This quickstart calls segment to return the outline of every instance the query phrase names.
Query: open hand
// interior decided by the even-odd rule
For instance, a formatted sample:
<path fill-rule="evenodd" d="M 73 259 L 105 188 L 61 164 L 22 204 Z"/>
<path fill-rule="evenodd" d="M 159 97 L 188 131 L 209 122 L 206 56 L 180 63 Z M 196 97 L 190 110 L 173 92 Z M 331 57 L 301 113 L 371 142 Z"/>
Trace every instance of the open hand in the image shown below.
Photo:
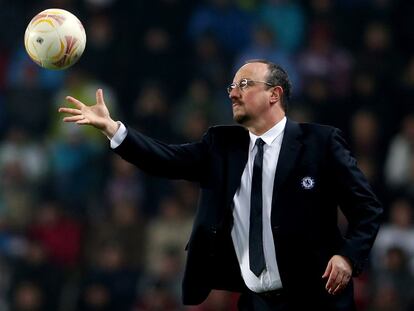
<path fill-rule="evenodd" d="M 339 255 L 334 255 L 330 260 L 327 265 L 327 267 L 322 277 L 325 278 L 329 277 L 325 287 L 327 291 L 331 294 L 335 295 L 341 292 L 347 285 L 352 276 L 352 267 L 349 259 Z"/>
<path fill-rule="evenodd" d="M 96 91 L 96 104 L 91 106 L 86 105 L 80 101 L 70 96 L 66 96 L 66 100 L 74 105 L 76 108 L 61 107 L 58 111 L 62 113 L 67 113 L 71 115 L 63 118 L 63 122 L 70 122 L 75 123 L 81 125 L 90 125 L 102 131 L 108 137 L 112 138 L 118 128 L 118 124 L 110 117 L 110 114 L 104 101 L 102 88 Z"/>

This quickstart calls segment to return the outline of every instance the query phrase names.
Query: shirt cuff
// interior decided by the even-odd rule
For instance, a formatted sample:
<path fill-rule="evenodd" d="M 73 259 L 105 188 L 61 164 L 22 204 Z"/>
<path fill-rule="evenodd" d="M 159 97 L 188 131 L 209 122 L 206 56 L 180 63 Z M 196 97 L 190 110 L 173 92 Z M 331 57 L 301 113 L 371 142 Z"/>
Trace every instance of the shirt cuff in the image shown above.
<path fill-rule="evenodd" d="M 111 140 L 110 138 L 110 147 L 113 149 L 117 148 L 124 140 L 127 135 L 128 131 L 123 123 L 119 121 L 116 122 L 119 124 L 119 127 L 117 131 L 112 138 Z"/>

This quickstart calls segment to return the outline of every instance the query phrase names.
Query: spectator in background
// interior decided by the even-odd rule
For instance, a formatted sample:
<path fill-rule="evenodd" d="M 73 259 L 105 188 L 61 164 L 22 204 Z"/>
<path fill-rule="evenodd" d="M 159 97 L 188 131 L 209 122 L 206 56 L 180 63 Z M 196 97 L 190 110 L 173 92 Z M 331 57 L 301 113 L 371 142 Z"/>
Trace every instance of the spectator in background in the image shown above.
<path fill-rule="evenodd" d="M 204 132 L 207 126 L 213 124 L 218 122 L 216 121 L 225 119 L 227 109 L 221 106 L 214 100 L 211 87 L 205 79 L 198 79 L 196 78 L 189 82 L 189 86 L 183 97 L 178 101 L 172 112 L 172 124 L 175 132 L 181 137 L 187 140 L 192 136 L 200 135 L 200 131 Z M 186 128 L 193 117 L 199 120 L 199 115 L 204 117 L 205 121 L 201 123 L 201 129 L 194 132 Z"/>
<path fill-rule="evenodd" d="M 99 163 L 100 159 L 99 153 L 94 144 L 87 141 L 81 132 L 75 128 L 67 128 L 61 131 L 59 139 L 50 141 L 49 152 L 50 155 L 51 175 L 54 181 L 49 190 L 64 206 L 70 210 L 73 215 L 80 216 L 87 213 L 88 208 L 97 196 L 96 189 L 99 184 L 100 174 L 104 173 L 98 169 L 99 168 L 91 163 Z M 82 181 L 78 180 L 82 175 Z"/>
<path fill-rule="evenodd" d="M 190 217 L 195 214 L 200 191 L 196 184 L 190 182 L 184 181 L 175 181 L 173 184 L 174 187 L 173 192 L 174 196 L 178 199 L 180 205 L 183 213 L 186 217 Z"/>
<path fill-rule="evenodd" d="M 212 33 L 207 32 L 202 34 L 201 34 L 195 39 L 194 46 L 193 59 L 190 65 L 193 70 L 192 74 L 192 78 L 199 77 L 206 80 L 215 89 L 224 84 L 228 76 L 228 57 L 223 53 L 223 49 L 220 43 Z"/>
<path fill-rule="evenodd" d="M 367 112 L 375 118 L 377 124 L 381 124 L 381 126 L 376 126 L 380 133 L 377 133 L 378 139 L 376 148 L 380 148 L 375 156 L 380 161 L 376 161 L 383 167 L 384 155 L 386 152 L 385 148 L 391 132 L 395 130 L 395 124 L 398 124 L 399 120 L 396 116 L 402 112 L 393 105 L 389 105 L 390 97 L 388 97 L 392 94 L 384 93 L 382 88 L 380 79 L 374 72 L 361 68 L 355 68 L 353 74 L 350 95 L 345 99 L 342 120 L 355 120 L 357 115 L 366 114 Z M 398 101 L 394 105 L 401 105 Z"/>
<path fill-rule="evenodd" d="M 116 37 L 116 28 L 112 19 L 112 15 L 106 14 L 102 12 L 88 15 L 88 18 L 85 18 L 85 25 L 87 36 L 87 46 L 80 60 L 82 63 L 84 70 L 95 77 L 100 81 L 107 83 L 118 80 L 117 74 L 118 74 L 120 67 L 118 63 L 122 57 L 117 54 L 119 48 L 118 44 L 114 44 Z M 109 58 L 112 62 L 107 62 Z M 86 58 L 89 61 L 85 61 Z"/>
<path fill-rule="evenodd" d="M 31 207 L 38 198 L 38 194 L 46 180 L 48 169 L 48 158 L 47 151 L 43 144 L 28 134 L 25 128 L 14 126 L 7 131 L 0 147 L 0 174 L 2 177 L 0 181 L 0 205 L 2 208 L 2 213 L 6 218 L 11 226 L 17 228 L 22 228 L 29 223 L 31 213 Z"/>
<path fill-rule="evenodd" d="M 410 186 L 414 181 L 414 173 L 413 175 L 414 167 L 414 113 L 412 112 L 404 117 L 401 123 L 401 129 L 392 139 L 387 154 L 384 173 L 387 184 L 392 191 L 405 191 L 409 190 Z"/>
<path fill-rule="evenodd" d="M 361 47 L 356 56 L 356 60 L 355 67 L 373 74 L 378 80 L 381 90 L 382 96 L 389 95 L 392 90 L 395 86 L 395 82 L 399 79 L 389 79 L 389 77 L 397 75 L 400 70 L 400 56 L 398 52 L 394 47 L 393 37 L 389 26 L 383 23 L 375 21 L 370 21 L 365 27 L 362 33 L 363 34 Z"/>
<path fill-rule="evenodd" d="M 409 258 L 404 250 L 397 246 L 390 246 L 386 251 L 385 255 L 382 259 L 384 260 L 382 267 L 374 272 L 372 275 L 372 287 L 375 291 L 380 290 L 384 285 L 394 289 L 397 295 L 396 300 L 403 310 L 407 310 L 408 307 L 414 295 L 414 289 L 412 285 L 414 284 L 414 275 L 409 266 Z"/>
<path fill-rule="evenodd" d="M 137 211 L 134 214 L 134 220 L 142 211 L 142 205 L 145 199 L 145 188 L 142 174 L 130 164 L 118 156 L 113 156 L 111 159 L 112 166 L 107 181 L 107 189 L 106 196 L 110 205 L 112 207 L 119 202 L 123 202 L 134 207 Z M 101 212 L 102 208 L 100 208 Z"/>
<path fill-rule="evenodd" d="M 398 93 L 401 99 L 395 103 L 398 107 L 395 112 L 397 120 L 401 120 L 406 114 L 414 113 L 413 112 L 414 84 L 414 55 L 406 62 L 405 68 L 402 74 L 402 79 L 398 89 Z"/>
<path fill-rule="evenodd" d="M 382 283 L 372 295 L 372 300 L 371 304 L 367 308 L 368 311 L 405 311 L 403 308 L 399 299 L 399 295 L 394 287 L 387 283 Z"/>
<path fill-rule="evenodd" d="M 182 72 L 185 67 L 181 63 L 182 60 L 179 54 L 179 48 L 175 45 L 179 42 L 175 42 L 168 28 L 157 25 L 152 25 L 145 30 L 141 50 L 142 58 L 146 61 L 143 63 L 139 62 L 135 62 L 135 73 L 140 71 L 140 77 L 133 80 L 137 80 L 144 85 L 146 80 L 155 80 L 159 81 L 163 88 L 167 93 L 177 95 L 174 93 L 179 90 L 184 81 L 182 79 L 185 75 L 176 74 Z M 171 59 L 177 59 L 177 62 L 171 62 Z"/>
<path fill-rule="evenodd" d="M 22 282 L 16 286 L 15 290 L 11 299 L 11 311 L 38 311 L 49 310 L 51 311 L 56 309 L 50 309 L 46 306 L 46 302 L 48 298 L 42 290 L 37 284 L 30 282 Z"/>
<path fill-rule="evenodd" d="M 55 264 L 60 268 L 69 270 L 75 267 L 79 263 L 81 247 L 82 233 L 82 227 L 79 220 L 66 216 L 65 212 L 57 201 L 50 200 L 42 202 L 36 210 L 33 223 L 28 227 L 28 236 L 32 239 L 34 239 L 40 243 L 47 253 L 51 262 Z"/>
<path fill-rule="evenodd" d="M 379 91 L 380 87 L 378 79 L 372 72 L 357 68 L 353 71 L 352 83 L 350 93 L 350 97 L 346 105 L 348 108 L 347 119 L 351 118 L 353 113 L 354 113 L 358 110 L 366 110 L 377 111 L 379 116 L 383 105 L 387 99 L 382 97 Z"/>
<path fill-rule="evenodd" d="M 167 100 L 169 95 L 161 81 L 146 80 L 141 85 L 138 93 L 134 99 L 133 105 L 129 119 L 131 123 L 138 128 L 144 133 L 150 133 L 154 132 L 155 139 L 165 140 L 170 142 L 174 142 L 177 136 L 172 126 L 172 121 L 171 112 L 173 108 Z M 145 186 L 145 200 L 142 205 L 144 215 L 150 217 L 157 215 L 159 203 L 162 194 L 171 184 L 167 181 L 144 174 L 143 177 L 143 183 Z"/>
<path fill-rule="evenodd" d="M 303 44 L 305 36 L 305 29 L 306 19 L 303 7 L 293 0 L 266 0 L 258 6 L 258 20 L 269 28 L 277 40 L 277 47 L 290 54 L 294 54 Z M 255 55 L 247 59 L 254 59 L 261 58 L 263 55 Z M 267 59 L 274 61 L 271 57 Z M 289 68 L 285 67 L 290 72 Z M 266 59 L 268 57 L 262 57 Z"/>
<path fill-rule="evenodd" d="M 11 127 L 6 133 L 3 141 L 0 147 L 0 171 L 11 162 L 14 162 L 21 167 L 29 182 L 33 184 L 41 184 L 46 176 L 48 168 L 45 146 L 29 134 L 25 128 L 21 127 Z"/>
<path fill-rule="evenodd" d="M 297 65 L 293 57 L 293 53 L 288 51 L 290 50 L 284 46 L 279 42 L 281 41 L 279 35 L 273 31 L 270 27 L 265 24 L 260 24 L 253 26 L 253 34 L 251 42 L 246 47 L 236 54 L 233 69 L 234 70 L 241 67 L 248 59 L 266 59 L 279 64 L 289 72 L 289 76 L 292 82 L 292 85 L 295 85 L 295 93 L 300 94 L 301 90 L 301 83 Z M 290 29 L 285 26 L 283 29 Z M 283 23 L 284 22 L 276 19 L 278 21 Z"/>
<path fill-rule="evenodd" d="M 318 122 L 324 124 L 329 124 L 336 125 L 337 120 L 336 115 L 338 111 L 341 111 L 341 106 L 339 106 L 338 101 L 334 100 L 332 96 L 331 90 L 328 85 L 328 82 L 324 79 L 314 77 L 307 81 L 305 85 L 300 98 L 298 98 L 298 106 L 308 113 L 309 117 L 312 122 Z"/>
<path fill-rule="evenodd" d="M 394 200 L 391 205 L 389 213 L 389 221 L 385 223 L 379 231 L 376 241 L 374 244 L 372 252 L 372 261 L 374 268 L 381 270 L 385 268 L 387 252 L 392 248 L 396 247 L 400 248 L 407 255 L 407 264 L 413 276 L 414 276 L 414 235 L 413 206 L 408 199 L 400 197 Z"/>
<path fill-rule="evenodd" d="M 378 143 L 380 134 L 378 121 L 376 116 L 371 110 L 362 109 L 355 112 L 351 121 L 350 127 L 351 129 L 350 133 L 352 138 L 352 143 L 354 152 L 357 158 L 369 157 L 373 162 L 378 155 Z"/>
<path fill-rule="evenodd" d="M 132 118 L 131 123 L 138 128 L 144 133 L 154 132 L 154 137 L 157 139 L 161 139 L 169 141 L 173 140 L 175 137 L 174 133 L 171 127 L 170 116 L 172 107 L 170 105 L 167 101 L 168 94 L 165 90 L 164 84 L 158 81 L 146 80 L 141 86 L 133 104 L 132 111 Z"/>
<path fill-rule="evenodd" d="M 136 303 L 132 311 L 160 311 L 158 310 L 167 311 L 181 311 L 182 309 L 180 304 L 169 290 L 169 288 L 161 281 L 155 280 L 147 285 L 140 298 Z"/>
<path fill-rule="evenodd" d="M 0 89 L 0 132 L 3 133 L 4 133 L 6 129 L 8 126 L 8 119 L 9 119 L 7 114 L 5 101 L 3 92 Z M 3 137 L 3 135 L 4 134 L 0 134 L 0 137 Z"/>
<path fill-rule="evenodd" d="M 304 80 L 304 87 L 307 87 L 306 82 L 311 83 L 315 78 L 325 80 L 331 93 L 337 97 L 342 98 L 347 95 L 350 89 L 351 75 L 351 71 L 353 67 L 353 59 L 349 52 L 337 44 L 332 30 L 330 24 L 320 22 L 312 25 L 306 46 L 299 54 L 298 58 L 299 68 L 301 75 Z"/>
<path fill-rule="evenodd" d="M 99 164 L 104 159 L 105 153 L 101 143 L 105 141 L 105 137 L 100 136 L 90 130 L 73 127 L 63 127 L 55 117 L 49 125 L 47 137 L 48 138 L 51 172 L 51 177 L 55 181 L 51 187 L 54 196 L 75 214 L 80 215 L 87 212 L 88 208 L 97 201 L 100 195 L 96 190 L 102 186 L 101 182 L 104 176 L 105 171 L 99 168 Z M 62 96 L 68 92 L 76 93 L 80 97 L 88 101 L 89 95 L 89 90 L 101 82 L 81 69 L 75 67 L 69 73 L 62 88 L 57 93 L 54 100 L 54 105 L 59 105 Z M 118 111 L 116 94 L 109 87 L 109 105 Z M 78 178 L 82 175 L 82 181 Z"/>
<path fill-rule="evenodd" d="M 146 289 L 153 286 L 155 284 L 162 284 L 162 287 L 170 294 L 170 298 L 177 304 L 179 304 L 182 294 L 181 287 L 181 280 L 183 276 L 183 263 L 180 248 L 174 245 L 169 246 L 164 246 L 157 254 L 161 257 L 156 258 L 159 264 L 156 271 L 145 270 L 146 274 L 142 278 L 139 287 L 138 301 L 142 302 L 151 303 L 149 297 L 145 297 Z"/>
<path fill-rule="evenodd" d="M 183 123 L 182 128 L 181 134 L 184 141 L 193 141 L 200 138 L 208 127 L 209 127 L 209 123 L 206 115 L 205 115 L 200 111 L 193 111 L 187 115 Z"/>
<path fill-rule="evenodd" d="M 381 172 L 380 168 L 383 164 L 384 158 L 380 140 L 382 132 L 382 128 L 380 126 L 377 115 L 371 110 L 362 108 L 354 112 L 351 118 L 350 131 L 350 135 L 351 139 L 350 142 L 357 160 L 362 170 L 370 182 L 373 186 L 375 190 L 379 191 L 383 185 L 381 179 Z"/>
<path fill-rule="evenodd" d="M 180 250 L 186 245 L 188 237 L 190 233 L 193 219 L 186 214 L 177 198 L 171 196 L 163 199 L 160 204 L 160 212 L 159 217 L 150 222 L 147 229 L 146 252 L 146 270 L 156 275 L 160 275 L 160 270 L 163 264 L 162 261 L 166 252 L 171 249 Z M 183 252 L 179 252 L 180 256 L 180 263 L 183 264 L 185 260 Z"/>
<path fill-rule="evenodd" d="M 209 33 L 215 37 L 223 48 L 223 52 L 232 55 L 246 46 L 251 38 L 251 33 L 252 17 L 247 12 L 242 10 L 230 0 L 207 0 L 205 3 L 196 8 L 190 18 L 188 29 L 189 36 L 194 42 L 199 37 L 207 33 Z"/>
<path fill-rule="evenodd" d="M 93 262 L 88 267 L 82 278 L 81 288 L 77 310 L 85 311 L 100 310 L 130 310 L 134 302 L 139 275 L 138 271 L 127 264 L 126 259 L 126 254 L 119 244 L 111 241 L 106 241 L 95 254 Z"/>
<path fill-rule="evenodd" d="M 108 217 L 98 218 L 92 217 L 89 229 L 86 235 L 84 251 L 88 262 L 93 263 L 96 258 L 96 254 L 99 253 L 104 245 L 111 243 L 117 246 L 123 254 L 123 261 L 126 266 L 137 271 L 141 271 L 145 258 L 145 230 L 146 228 L 144 220 L 140 214 L 139 205 L 135 205 L 132 201 L 128 201 L 127 198 L 121 198 L 115 202 L 111 203 Z"/>
<path fill-rule="evenodd" d="M 23 44 L 20 44 L 13 52 L 10 56 L 10 61 L 8 64 L 6 80 L 6 84 L 9 88 L 22 91 L 23 90 L 43 90 L 54 91 L 58 89 L 63 85 L 67 72 L 65 71 L 47 70 L 42 68 L 35 63 L 28 57 Z"/>
<path fill-rule="evenodd" d="M 54 311 L 58 310 L 64 282 L 64 277 L 62 269 L 57 265 L 50 261 L 49 252 L 47 248 L 42 243 L 42 241 L 32 240 L 28 240 L 25 253 L 22 257 L 14 262 L 12 269 L 13 272 L 10 281 L 10 288 L 9 292 L 11 304 L 11 310 L 26 311 L 24 310 Z"/>

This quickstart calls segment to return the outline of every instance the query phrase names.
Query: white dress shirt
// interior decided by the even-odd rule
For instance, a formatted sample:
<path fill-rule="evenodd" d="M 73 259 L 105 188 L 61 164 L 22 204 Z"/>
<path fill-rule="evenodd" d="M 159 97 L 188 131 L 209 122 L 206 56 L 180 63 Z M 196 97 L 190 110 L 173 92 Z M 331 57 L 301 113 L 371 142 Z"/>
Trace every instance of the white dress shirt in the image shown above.
<path fill-rule="evenodd" d="M 257 150 L 255 146 L 255 141 L 259 137 L 249 132 L 250 140 L 248 160 L 242 175 L 240 186 L 237 190 L 233 199 L 234 208 L 233 211 L 234 223 L 231 234 L 233 242 L 243 278 L 248 288 L 255 292 L 263 292 L 282 288 L 282 285 L 276 260 L 273 236 L 271 228 L 271 210 L 273 195 L 273 188 L 275 173 L 280 151 L 285 127 L 287 121 L 285 117 L 273 127 L 260 137 L 265 143 L 264 148 L 262 185 L 263 197 L 263 245 L 266 264 L 266 268 L 258 278 L 250 269 L 249 264 L 249 241 L 250 209 L 250 200 L 251 184 L 253 169 L 253 163 Z M 120 125 L 118 130 L 110 141 L 110 145 L 113 149 L 119 146 L 125 138 L 127 134 L 127 130 L 123 123 L 118 121 Z"/>
<path fill-rule="evenodd" d="M 263 207 L 263 244 L 266 268 L 258 278 L 250 269 L 249 260 L 249 238 L 251 183 L 252 179 L 254 158 L 257 152 L 257 148 L 255 143 L 258 136 L 250 133 L 250 140 L 248 160 L 242 175 L 240 186 L 237 190 L 233 199 L 234 207 L 233 211 L 234 225 L 231 233 L 233 242 L 243 278 L 248 288 L 255 292 L 264 292 L 282 288 L 282 285 L 278 268 L 270 219 L 271 219 L 271 210 L 273 195 L 273 188 L 276 168 L 280 152 L 286 121 L 286 116 L 267 132 L 260 136 L 265 143 L 264 147 L 263 166 L 262 185 Z"/>
<path fill-rule="evenodd" d="M 127 135 L 127 130 L 125 126 L 122 122 L 118 121 L 116 122 L 119 124 L 119 128 L 118 129 L 110 141 L 110 147 L 113 149 L 117 148 L 123 141 Z"/>

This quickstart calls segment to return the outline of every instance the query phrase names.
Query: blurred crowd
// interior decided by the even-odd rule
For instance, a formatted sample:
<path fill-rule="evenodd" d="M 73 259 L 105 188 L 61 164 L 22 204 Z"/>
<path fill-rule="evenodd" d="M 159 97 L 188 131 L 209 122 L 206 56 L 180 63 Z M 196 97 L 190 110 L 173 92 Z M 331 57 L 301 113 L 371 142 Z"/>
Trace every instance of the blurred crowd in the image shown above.
<path fill-rule="evenodd" d="M 293 84 L 293 96 L 287 115 L 298 121 L 323 123 L 339 127 L 345 134 L 361 168 L 384 204 L 385 216 L 366 271 L 355 280 L 356 299 L 360 311 L 414 311 L 414 72 L 414 2 L 409 0 L 163 0 L 141 1 L 93 0 L 0 0 L 0 18 L 2 22 L 0 52 L 0 310 L 21 311 L 64 311 L 121 310 L 144 311 L 236 311 L 237 295 L 214 290 L 205 303 L 196 307 L 183 307 L 180 302 L 180 285 L 185 257 L 185 247 L 196 208 L 198 192 L 197 185 L 182 181 L 168 181 L 145 175 L 112 153 L 107 138 L 95 130 L 62 122 L 56 108 L 65 104 L 64 97 L 69 94 L 88 104 L 94 104 L 96 88 L 102 87 L 113 117 L 151 136 L 172 143 L 192 142 L 199 139 L 210 125 L 233 123 L 226 87 L 232 80 L 235 70 L 248 59 L 264 58 L 282 65 L 288 72 Z M 33 16 L 44 9 L 53 7 L 64 8 L 78 16 L 86 28 L 87 42 L 85 53 L 75 66 L 65 71 L 43 70 L 30 60 L 24 51 L 23 38 L 25 27 Z M 341 228 L 346 231 L 347 220 L 342 215 L 337 219 Z"/>

